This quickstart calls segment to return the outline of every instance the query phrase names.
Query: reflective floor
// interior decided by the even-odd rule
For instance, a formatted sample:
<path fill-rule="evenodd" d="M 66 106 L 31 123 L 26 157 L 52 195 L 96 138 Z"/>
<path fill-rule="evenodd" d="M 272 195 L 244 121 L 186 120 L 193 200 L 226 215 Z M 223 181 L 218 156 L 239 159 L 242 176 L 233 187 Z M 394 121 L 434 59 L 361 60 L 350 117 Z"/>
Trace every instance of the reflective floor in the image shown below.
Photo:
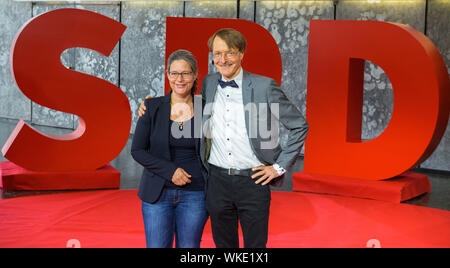
<path fill-rule="evenodd" d="M 415 172 L 426 174 L 430 180 L 432 191 L 423 195 L 407 201 L 405 203 L 421 206 L 446 210 L 450 210 L 450 172 L 442 172 L 429 170 L 417 169 L 413 171 Z M 121 172 L 121 178 L 120 189 L 137 189 L 139 183 L 143 168 L 133 160 L 130 154 L 131 142 L 132 136 L 130 136 L 126 146 L 122 151 L 119 156 L 111 162 L 111 165 Z M 0 147 L 2 147 L 17 124 L 18 120 L 0 119 Z M 0 199 L 11 198 L 30 195 L 58 193 L 68 191 L 4 191 L 0 188 L 1 194 Z M 292 173 L 303 170 L 303 159 L 299 159 L 295 165 L 293 171 L 287 174 L 283 187 L 271 189 L 277 191 L 292 191 Z M 32 125 L 37 129 L 46 133 L 57 134 L 63 134 L 71 132 L 73 130 Z M 1 153 L 0 155 L 0 161 L 7 161 Z"/>

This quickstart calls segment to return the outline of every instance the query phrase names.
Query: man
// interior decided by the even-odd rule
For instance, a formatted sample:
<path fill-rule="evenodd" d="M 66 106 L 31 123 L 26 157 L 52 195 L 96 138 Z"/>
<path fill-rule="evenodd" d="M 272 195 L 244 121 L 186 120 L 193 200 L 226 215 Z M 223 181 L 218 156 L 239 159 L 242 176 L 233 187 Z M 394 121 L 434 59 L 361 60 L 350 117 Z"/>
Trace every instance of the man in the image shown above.
<path fill-rule="evenodd" d="M 238 230 L 238 222 L 240 222 L 244 240 L 244 248 L 265 248 L 268 238 L 268 225 L 271 194 L 269 185 L 281 185 L 286 170 L 293 165 L 304 143 L 308 129 L 307 123 L 300 112 L 287 98 L 273 79 L 244 71 L 241 66 L 246 48 L 246 40 L 241 33 L 233 29 L 221 29 L 209 38 L 208 45 L 214 59 L 214 64 L 219 73 L 209 74 L 203 80 L 201 93 L 205 106 L 203 117 L 204 137 L 201 143 L 200 156 L 209 173 L 206 197 L 206 205 L 211 218 L 212 233 L 216 247 L 235 248 L 239 247 Z M 283 149 L 278 143 L 278 125 L 281 121 L 288 131 L 288 140 Z M 268 135 L 263 130 L 268 126 L 272 127 Z"/>

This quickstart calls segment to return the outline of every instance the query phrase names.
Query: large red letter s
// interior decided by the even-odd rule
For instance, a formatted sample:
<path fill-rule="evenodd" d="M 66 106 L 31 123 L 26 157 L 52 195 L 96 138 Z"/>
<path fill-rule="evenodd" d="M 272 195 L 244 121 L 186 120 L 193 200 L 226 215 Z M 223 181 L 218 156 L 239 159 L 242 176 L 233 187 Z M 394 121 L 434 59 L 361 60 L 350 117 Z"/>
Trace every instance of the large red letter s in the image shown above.
<path fill-rule="evenodd" d="M 370 21 L 311 21 L 309 45 L 307 105 L 307 119 L 311 128 L 305 146 L 305 158 L 304 171 L 309 173 L 375 180 L 387 179 L 399 175 L 427 158 L 437 146 L 447 126 L 449 111 L 449 79 L 445 64 L 438 50 L 426 36 L 411 27 L 399 24 Z M 369 60 L 384 69 L 393 86 L 394 105 L 390 123 L 381 135 L 370 141 L 361 141 L 364 69 L 364 60 Z"/>
<path fill-rule="evenodd" d="M 36 171 L 61 171 L 94 170 L 108 163 L 118 155 L 125 145 L 128 138 L 131 124 L 131 112 L 127 97 L 118 87 L 102 79 L 67 69 L 62 65 L 60 57 L 64 50 L 74 47 L 81 47 L 91 49 L 108 56 L 114 48 L 125 30 L 125 26 L 114 20 L 93 12 L 77 9 L 59 9 L 45 13 L 30 20 L 18 33 L 11 49 L 11 71 L 17 85 L 26 96 L 38 104 L 54 109 L 79 116 L 79 126 L 74 132 L 64 135 L 51 135 L 38 132 L 21 120 L 2 149 L 4 156 L 12 162 L 26 169 Z"/>

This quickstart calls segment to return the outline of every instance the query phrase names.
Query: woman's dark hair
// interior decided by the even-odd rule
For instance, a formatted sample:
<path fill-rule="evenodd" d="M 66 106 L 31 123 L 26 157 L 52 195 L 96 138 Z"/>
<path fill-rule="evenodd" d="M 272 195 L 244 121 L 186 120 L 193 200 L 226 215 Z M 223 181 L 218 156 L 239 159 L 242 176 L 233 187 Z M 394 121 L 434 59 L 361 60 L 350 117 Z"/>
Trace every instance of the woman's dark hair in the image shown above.
<path fill-rule="evenodd" d="M 179 60 L 183 60 L 187 62 L 189 64 L 194 75 L 196 74 L 198 69 L 197 67 L 197 63 L 196 59 L 192 54 L 192 53 L 186 50 L 181 49 L 172 53 L 169 57 L 167 61 L 167 68 L 169 73 L 170 71 L 170 67 L 173 62 Z M 191 94 L 195 94 L 197 91 L 197 85 L 198 79 L 196 78 L 191 89 Z"/>

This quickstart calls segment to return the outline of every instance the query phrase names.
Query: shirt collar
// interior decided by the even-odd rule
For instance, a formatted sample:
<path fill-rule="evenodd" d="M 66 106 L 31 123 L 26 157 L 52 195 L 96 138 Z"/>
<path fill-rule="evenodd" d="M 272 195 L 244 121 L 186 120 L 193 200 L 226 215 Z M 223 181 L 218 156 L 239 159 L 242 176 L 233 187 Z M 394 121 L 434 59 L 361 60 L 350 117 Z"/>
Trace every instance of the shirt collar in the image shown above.
<path fill-rule="evenodd" d="M 242 89 L 243 73 L 243 68 L 241 67 L 239 71 L 239 74 L 233 79 L 231 80 L 234 80 L 237 84 L 239 87 L 240 88 Z M 226 81 L 222 75 L 221 74 L 221 79 L 222 81 Z"/>

